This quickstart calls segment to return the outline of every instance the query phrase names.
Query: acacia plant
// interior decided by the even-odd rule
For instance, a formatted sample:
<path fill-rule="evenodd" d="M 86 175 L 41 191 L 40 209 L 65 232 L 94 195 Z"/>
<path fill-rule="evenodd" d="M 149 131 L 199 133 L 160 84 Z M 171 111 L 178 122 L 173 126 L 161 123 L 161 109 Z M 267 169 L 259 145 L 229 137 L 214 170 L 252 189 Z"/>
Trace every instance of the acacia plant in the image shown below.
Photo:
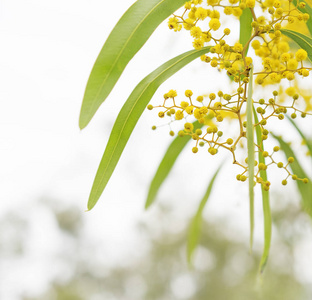
<path fill-rule="evenodd" d="M 230 152 L 234 163 L 240 170 L 236 177 L 237 181 L 248 182 L 250 209 L 250 246 L 252 246 L 254 222 L 254 186 L 261 185 L 264 217 L 264 248 L 259 270 L 262 274 L 268 258 L 271 238 L 271 217 L 269 195 L 271 184 L 267 177 L 268 170 L 275 167 L 284 170 L 284 177 L 280 179 L 283 186 L 290 180 L 295 180 L 301 195 L 304 210 L 312 216 L 312 184 L 291 147 L 283 138 L 274 134 L 274 129 L 270 127 L 271 120 L 275 119 L 292 124 L 301 136 L 309 150 L 312 154 L 312 145 L 294 121 L 298 117 L 304 118 L 311 115 L 311 91 L 308 95 L 303 95 L 300 83 L 310 76 L 312 56 L 312 22 L 310 18 L 312 10 L 308 3 L 303 1 L 271 0 L 137 0 L 123 15 L 110 34 L 93 66 L 87 85 L 81 109 L 79 124 L 81 129 L 85 128 L 99 107 L 108 96 L 128 63 L 144 44 L 158 26 L 168 17 L 168 28 L 175 32 L 188 31 L 193 39 L 193 49 L 166 62 L 144 78 L 135 88 L 121 109 L 114 125 L 95 178 L 88 202 L 88 210 L 92 209 L 100 197 L 108 182 L 134 128 L 138 120 L 145 109 L 157 111 L 159 118 L 168 120 L 169 135 L 176 136 L 167 151 L 151 183 L 146 203 L 146 209 L 154 202 L 157 192 L 176 160 L 188 141 L 192 141 L 191 151 L 195 154 L 199 151 L 206 151 L 210 156 L 221 155 L 226 151 Z M 223 91 L 207 90 L 207 95 L 202 95 L 190 90 L 185 90 L 182 96 L 175 90 L 164 91 L 164 96 L 157 106 L 148 104 L 155 92 L 163 82 L 197 58 L 211 66 L 211 72 L 223 71 L 225 79 L 231 82 Z M 191 223 L 188 241 L 188 256 L 189 262 L 199 239 L 202 212 L 220 168 L 213 175 L 209 186 Z M 230 23 L 240 25 L 239 36 L 234 36 L 226 25 Z M 181 130 L 174 132 L 169 125 L 173 122 L 181 123 Z M 278 151 L 284 152 L 286 161 L 279 161 L 275 158 Z M 266 142 L 270 139 L 275 140 L 275 147 L 269 149 Z M 270 93 L 270 97 L 263 90 L 264 85 Z M 235 131 L 229 129 L 230 122 Z M 151 129 L 156 129 L 158 125 L 153 125 Z"/>

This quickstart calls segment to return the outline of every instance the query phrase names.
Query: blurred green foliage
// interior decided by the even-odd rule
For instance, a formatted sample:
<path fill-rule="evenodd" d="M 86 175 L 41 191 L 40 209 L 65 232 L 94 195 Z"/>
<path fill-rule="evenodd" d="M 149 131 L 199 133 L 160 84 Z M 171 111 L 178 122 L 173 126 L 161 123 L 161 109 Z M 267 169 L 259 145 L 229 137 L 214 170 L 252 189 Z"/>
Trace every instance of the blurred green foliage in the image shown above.
<path fill-rule="evenodd" d="M 171 209 L 157 209 L 160 220 L 167 220 L 156 225 L 142 223 L 138 228 L 142 240 L 134 247 L 138 247 L 139 257 L 127 257 L 128 262 L 124 264 L 118 262 L 109 268 L 105 267 L 105 256 L 99 258 L 98 248 L 92 246 L 89 241 L 84 235 L 77 232 L 77 226 L 83 231 L 83 215 L 74 208 L 69 207 L 62 211 L 49 207 L 52 211 L 58 226 L 58 235 L 62 236 L 62 250 L 54 260 L 70 271 L 65 279 L 56 277 L 51 279 L 45 291 L 39 296 L 22 295 L 22 300 L 94 300 L 98 299 L 113 300 L 136 300 L 140 299 L 149 300 L 186 299 L 202 300 L 206 299 L 221 300 L 227 299 L 236 300 L 256 300 L 260 299 L 279 300 L 310 300 L 304 287 L 294 275 L 294 250 L 300 237 L 300 231 L 307 217 L 296 208 L 288 206 L 284 209 L 275 212 L 273 216 L 276 239 L 271 256 L 272 263 L 268 267 L 264 276 L 262 284 L 257 281 L 257 270 L 260 253 L 250 255 L 245 244 L 240 241 L 245 239 L 238 236 L 233 236 L 233 230 L 226 224 L 226 220 L 220 220 L 215 223 L 203 223 L 201 243 L 194 256 L 194 266 L 191 270 L 187 264 L 186 255 L 186 229 L 170 228 L 167 224 L 175 224 L 175 217 Z M 17 247 L 21 249 L 18 253 L 14 251 L 11 256 L 22 255 L 26 238 L 20 239 L 19 230 L 11 230 L 11 240 L 6 240 L 6 244 L 1 243 L 0 252 L 11 251 Z M 27 228 L 32 220 L 10 215 L 10 218 L 4 218 L 0 223 L 0 236 L 2 241 L 5 234 L 2 229 L 13 228 Z"/>

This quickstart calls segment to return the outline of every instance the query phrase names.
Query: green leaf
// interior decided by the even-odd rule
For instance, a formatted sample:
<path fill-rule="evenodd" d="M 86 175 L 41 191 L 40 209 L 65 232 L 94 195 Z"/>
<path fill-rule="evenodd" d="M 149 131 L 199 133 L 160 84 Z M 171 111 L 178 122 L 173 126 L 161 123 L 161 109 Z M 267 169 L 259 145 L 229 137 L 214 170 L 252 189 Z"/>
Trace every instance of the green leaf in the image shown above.
<path fill-rule="evenodd" d="M 138 0 L 128 9 L 118 22 L 107 39 L 96 60 L 88 80 L 80 113 L 79 125 L 81 129 L 85 128 L 99 107 L 107 97 L 118 80 L 126 66 L 133 57 L 140 49 L 159 25 L 162 22 L 186 2 L 185 0 Z"/>
<path fill-rule="evenodd" d="M 190 265 L 192 262 L 192 257 L 195 250 L 198 244 L 201 232 L 202 222 L 202 214 L 206 204 L 209 198 L 215 180 L 222 166 L 221 164 L 214 174 L 202 199 L 199 206 L 195 216 L 193 218 L 190 225 L 189 229 L 187 245 L 187 258 Z"/>
<path fill-rule="evenodd" d="M 155 200 L 158 191 L 160 187 L 165 180 L 172 168 L 176 160 L 184 148 L 187 143 L 191 140 L 191 136 L 187 135 L 183 137 L 177 136 L 170 145 L 167 150 L 158 168 L 150 185 L 148 194 L 145 206 L 146 209 L 152 205 Z M 195 130 L 202 127 L 204 125 L 197 121 L 193 123 Z"/>
<path fill-rule="evenodd" d="M 269 196 L 269 192 L 264 189 L 263 185 L 261 185 L 262 197 L 263 210 L 264 220 L 264 248 L 259 267 L 260 274 L 262 274 L 267 263 L 269 255 L 271 242 L 272 230 L 272 221 L 270 203 Z M 261 129 L 259 125 L 257 125 L 256 128 L 257 143 L 260 147 L 262 151 L 264 149 L 262 138 L 262 133 Z M 258 157 L 259 163 L 265 164 L 265 159 L 263 156 L 261 151 L 258 151 Z M 260 170 L 260 177 L 265 181 L 267 181 L 267 174 L 266 170 Z M 254 117 L 255 123 L 258 124 L 259 122 L 255 109 L 253 107 Z"/>
<path fill-rule="evenodd" d="M 298 2 L 297 0 L 293 0 L 294 7 L 295 5 L 299 11 L 303 13 L 308 13 L 310 17 L 306 23 L 307 26 L 311 36 L 312 34 L 312 18 L 311 20 L 312 14 L 312 9 L 308 4 L 306 1 L 302 0 L 300 0 L 300 2 L 304 2 L 306 4 L 305 8 L 301 8 L 297 7 Z"/>
<path fill-rule="evenodd" d="M 192 50 L 182 54 L 168 61 L 151 73 L 140 82 L 133 91 L 123 106 L 117 117 L 114 125 L 107 145 L 96 175 L 89 198 L 88 205 L 88 210 L 92 209 L 97 202 L 108 182 L 117 164 L 130 136 L 137 122 L 144 110 L 146 106 L 160 85 L 170 77 L 190 62 L 209 51 L 211 47 L 206 47 L 200 50 Z"/>
<path fill-rule="evenodd" d="M 254 224 L 254 168 L 255 160 L 254 139 L 254 135 L 253 112 L 253 102 L 252 98 L 253 90 L 253 66 L 250 71 L 250 75 L 248 88 L 247 107 L 247 128 L 246 133 L 247 141 L 248 163 L 248 173 L 249 189 L 250 211 L 250 249 L 252 249 L 253 240 Z"/>
<path fill-rule="evenodd" d="M 290 122 L 291 122 L 294 127 L 298 132 L 302 138 L 306 145 L 308 149 L 310 154 L 312 155 L 312 146 L 311 142 L 304 134 L 300 129 L 296 123 L 287 115 L 286 116 Z"/>
<path fill-rule="evenodd" d="M 244 46 L 246 45 L 250 38 L 252 33 L 252 30 L 251 23 L 253 19 L 253 17 L 250 9 L 244 9 L 242 14 L 240 17 L 240 31 L 239 42 Z M 249 45 L 248 45 L 246 49 L 244 54 L 246 55 L 248 51 Z"/>
<path fill-rule="evenodd" d="M 291 148 L 290 145 L 285 142 L 284 142 L 282 138 L 272 134 L 273 137 L 278 140 L 279 143 L 281 148 L 285 154 L 287 158 L 292 157 L 296 160 L 294 162 L 290 164 L 290 167 L 293 173 L 294 174 L 295 174 L 300 178 L 308 178 L 309 182 L 306 184 L 301 181 L 297 180 L 296 179 L 297 186 L 301 195 L 302 199 L 303 208 L 312 218 L 312 183 L 311 181 L 302 167 L 299 162 L 295 154 Z"/>
<path fill-rule="evenodd" d="M 285 35 L 290 38 L 296 43 L 303 49 L 308 52 L 308 58 L 312 63 L 312 38 L 309 37 L 305 35 L 295 31 L 286 29 L 281 29 L 281 32 Z"/>

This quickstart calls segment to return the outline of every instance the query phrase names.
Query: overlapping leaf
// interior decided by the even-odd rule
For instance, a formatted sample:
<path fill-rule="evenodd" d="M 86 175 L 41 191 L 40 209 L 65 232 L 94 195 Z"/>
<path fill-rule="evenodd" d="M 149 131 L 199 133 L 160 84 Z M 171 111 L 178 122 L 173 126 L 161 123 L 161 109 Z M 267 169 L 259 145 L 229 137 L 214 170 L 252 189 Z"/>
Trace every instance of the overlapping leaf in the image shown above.
<path fill-rule="evenodd" d="M 79 123 L 81 130 L 88 124 L 99 107 L 104 101 L 111 91 L 128 63 L 144 44 L 159 25 L 163 21 L 186 2 L 185 0 L 138 0 L 131 6 L 121 18 L 112 31 L 106 41 L 94 65 L 88 80 L 81 109 Z"/>
<path fill-rule="evenodd" d="M 88 210 L 92 209 L 98 200 L 111 176 L 127 143 L 128 140 L 137 122 L 144 110 L 146 106 L 160 85 L 171 76 L 193 60 L 210 51 L 210 47 L 206 47 L 200 50 L 192 50 L 182 54 L 168 61 L 151 73 L 140 82 L 133 91 L 127 100 L 119 113 L 114 125 L 107 145 L 98 169 L 88 201 Z"/>

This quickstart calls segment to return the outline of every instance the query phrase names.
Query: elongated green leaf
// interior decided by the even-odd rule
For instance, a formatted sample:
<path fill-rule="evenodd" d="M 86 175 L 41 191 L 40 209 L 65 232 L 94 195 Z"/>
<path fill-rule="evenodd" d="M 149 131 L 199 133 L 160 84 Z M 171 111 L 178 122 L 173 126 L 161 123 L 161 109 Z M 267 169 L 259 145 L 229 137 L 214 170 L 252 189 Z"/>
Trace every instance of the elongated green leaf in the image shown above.
<path fill-rule="evenodd" d="M 253 90 L 253 68 L 251 68 L 248 88 L 247 107 L 247 130 L 246 134 L 247 138 L 248 165 L 248 173 L 249 189 L 250 211 L 250 251 L 252 248 L 253 241 L 254 223 L 254 168 L 255 160 L 254 139 L 254 135 L 253 112 L 253 102 L 252 98 Z"/>
<path fill-rule="evenodd" d="M 279 143 L 281 148 L 285 154 L 288 159 L 288 157 L 292 157 L 296 160 L 294 162 L 290 164 L 290 169 L 291 167 L 292 172 L 300 178 L 308 178 L 307 174 L 306 173 L 300 164 L 295 154 L 291 148 L 290 145 L 285 142 L 284 142 L 282 138 L 275 135 L 273 135 L 274 138 L 278 140 Z M 297 185 L 302 198 L 303 205 L 303 209 L 312 217 L 312 183 L 310 178 L 309 182 L 305 184 L 302 181 L 296 180 Z"/>
<path fill-rule="evenodd" d="M 302 138 L 306 145 L 308 149 L 310 154 L 312 155 L 312 144 L 311 142 L 300 129 L 296 123 L 288 116 L 286 114 L 286 116 L 290 122 L 291 122 L 294 127 L 298 132 Z"/>
<path fill-rule="evenodd" d="M 244 9 L 242 14 L 240 17 L 240 32 L 239 41 L 244 47 L 250 38 L 252 33 L 252 29 L 251 24 L 253 17 L 250 9 Z M 249 46 L 248 45 L 245 51 L 245 54 L 247 54 Z"/>
<path fill-rule="evenodd" d="M 165 180 L 172 168 L 175 162 L 179 155 L 182 151 L 187 143 L 191 140 L 191 136 L 186 135 L 183 138 L 178 136 L 175 138 L 168 148 L 161 162 L 151 183 L 150 186 L 145 206 L 146 209 L 150 207 L 155 200 L 155 198 L 160 187 Z M 197 121 L 193 123 L 195 130 L 202 127 L 204 125 Z"/>
<path fill-rule="evenodd" d="M 304 13 L 308 13 L 310 17 L 306 23 L 307 26 L 311 36 L 312 36 L 312 18 L 311 20 L 312 14 L 312 9 L 308 4 L 306 1 L 302 0 L 300 0 L 300 2 L 304 2 L 306 4 L 305 8 L 303 8 L 297 7 L 298 2 L 297 0 L 293 0 L 294 7 L 295 6 L 296 6 L 300 12 Z"/>
<path fill-rule="evenodd" d="M 259 267 L 260 274 L 262 274 L 267 263 L 269 255 L 271 242 L 272 230 L 272 221 L 270 204 L 269 195 L 269 191 L 266 191 L 263 186 L 261 186 L 262 198 L 263 209 L 264 223 L 264 248 Z M 257 143 L 261 148 L 263 150 L 262 133 L 259 124 L 256 128 Z M 265 164 L 265 159 L 263 156 L 261 151 L 258 151 L 258 157 L 259 163 Z M 260 177 L 264 180 L 262 181 L 267 181 L 267 174 L 266 170 L 260 170 Z M 253 107 L 254 117 L 255 123 L 258 124 L 259 122 L 255 109 Z"/>
<path fill-rule="evenodd" d="M 308 55 L 308 59 L 312 62 L 312 38 L 305 35 L 292 30 L 285 29 L 281 29 L 281 32 L 285 35 L 290 38 L 296 43 L 303 49 L 307 51 Z"/>
<path fill-rule="evenodd" d="M 201 234 L 202 218 L 202 214 L 206 204 L 209 198 L 215 180 L 222 166 L 221 164 L 214 174 L 202 199 L 199 206 L 196 214 L 193 218 L 190 225 L 189 229 L 187 245 L 187 258 L 190 265 L 192 261 L 192 256 L 198 244 L 200 235 Z"/>
<path fill-rule="evenodd" d="M 98 200 L 110 178 L 117 164 L 129 138 L 137 122 L 144 110 L 146 106 L 160 85 L 171 76 L 193 60 L 210 51 L 210 47 L 206 47 L 200 50 L 192 50 L 182 54 L 170 60 L 162 65 L 146 77 L 138 84 L 129 97 L 120 111 L 116 120 L 103 156 L 98 169 L 89 198 L 88 205 L 88 210 L 92 209 Z"/>
<path fill-rule="evenodd" d="M 79 125 L 81 129 L 85 128 L 99 107 L 107 97 L 113 88 L 128 63 L 144 44 L 158 26 L 163 21 L 186 2 L 185 0 L 138 0 L 129 8 L 116 25 L 110 34 L 99 54 L 91 72 L 86 88 L 80 114 Z"/>

